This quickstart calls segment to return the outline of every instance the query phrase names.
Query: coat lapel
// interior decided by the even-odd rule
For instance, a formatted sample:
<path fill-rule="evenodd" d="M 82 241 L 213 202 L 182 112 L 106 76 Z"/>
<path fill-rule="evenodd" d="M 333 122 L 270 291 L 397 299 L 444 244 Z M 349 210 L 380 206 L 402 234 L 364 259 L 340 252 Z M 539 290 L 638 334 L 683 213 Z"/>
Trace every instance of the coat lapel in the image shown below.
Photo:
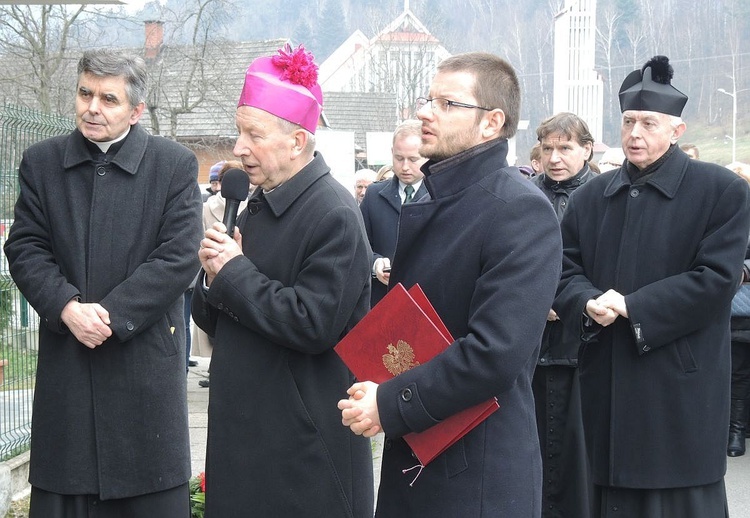
<path fill-rule="evenodd" d="M 399 194 L 399 179 L 394 175 L 389 182 L 378 194 L 385 199 L 387 203 L 393 207 L 396 212 L 400 214 L 401 210 L 401 198 Z"/>

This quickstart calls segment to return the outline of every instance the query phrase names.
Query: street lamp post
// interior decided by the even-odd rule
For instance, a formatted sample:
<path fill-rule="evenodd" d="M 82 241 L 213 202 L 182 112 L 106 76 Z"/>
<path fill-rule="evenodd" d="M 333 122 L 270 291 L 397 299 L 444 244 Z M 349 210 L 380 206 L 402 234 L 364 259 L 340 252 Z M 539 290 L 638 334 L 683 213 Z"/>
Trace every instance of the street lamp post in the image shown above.
<path fill-rule="evenodd" d="M 718 91 L 732 97 L 732 163 L 736 162 L 736 130 L 737 108 L 737 94 L 736 89 L 733 88 L 733 92 L 729 92 L 722 88 L 719 88 Z"/>

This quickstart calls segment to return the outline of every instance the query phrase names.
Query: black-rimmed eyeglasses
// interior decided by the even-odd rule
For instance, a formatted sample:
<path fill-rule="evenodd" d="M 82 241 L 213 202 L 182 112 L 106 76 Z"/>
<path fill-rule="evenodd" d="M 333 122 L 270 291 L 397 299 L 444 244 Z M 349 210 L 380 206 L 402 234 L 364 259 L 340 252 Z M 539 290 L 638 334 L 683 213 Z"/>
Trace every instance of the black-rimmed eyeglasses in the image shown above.
<path fill-rule="evenodd" d="M 448 112 L 451 107 L 455 107 L 471 109 L 477 109 L 487 111 L 492 111 L 493 109 L 450 100 L 443 98 L 432 98 L 418 97 L 416 100 L 416 107 L 417 111 L 421 110 L 425 105 L 430 104 L 430 106 L 433 111 Z"/>

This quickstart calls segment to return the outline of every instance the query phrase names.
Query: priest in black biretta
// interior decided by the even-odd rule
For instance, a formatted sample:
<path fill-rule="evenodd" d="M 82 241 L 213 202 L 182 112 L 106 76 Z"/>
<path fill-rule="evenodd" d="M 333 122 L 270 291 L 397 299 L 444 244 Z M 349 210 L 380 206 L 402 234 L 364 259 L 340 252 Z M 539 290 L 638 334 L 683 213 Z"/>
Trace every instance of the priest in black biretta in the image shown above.
<path fill-rule="evenodd" d="M 687 96 L 670 84 L 674 71 L 666 56 L 655 56 L 644 65 L 641 70 L 635 70 L 626 77 L 619 91 L 621 111 L 632 110 L 657 112 L 679 117 L 688 100 Z"/>
<path fill-rule="evenodd" d="M 672 85 L 674 71 L 666 56 L 657 56 L 627 76 L 618 92 L 622 111 L 621 142 L 626 159 L 621 168 L 601 174 L 580 187 L 571 198 L 561 224 L 564 255 L 562 276 L 553 306 L 567 328 L 580 330 L 579 368 L 585 440 L 593 477 L 592 516 L 654 518 L 723 518 L 728 516 L 724 482 L 730 400 L 730 303 L 740 278 L 750 224 L 750 191 L 746 182 L 724 167 L 690 159 L 676 144 L 686 127 L 681 115 L 688 97 Z"/>

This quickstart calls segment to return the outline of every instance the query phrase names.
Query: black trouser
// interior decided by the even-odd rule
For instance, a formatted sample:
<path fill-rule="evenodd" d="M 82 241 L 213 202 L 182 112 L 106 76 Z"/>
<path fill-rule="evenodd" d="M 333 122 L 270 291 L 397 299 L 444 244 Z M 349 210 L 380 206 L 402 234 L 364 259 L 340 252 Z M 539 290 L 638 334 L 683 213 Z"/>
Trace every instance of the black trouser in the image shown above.
<path fill-rule="evenodd" d="M 750 399 L 750 343 L 731 341 L 732 368 L 731 383 L 731 399 Z"/>

